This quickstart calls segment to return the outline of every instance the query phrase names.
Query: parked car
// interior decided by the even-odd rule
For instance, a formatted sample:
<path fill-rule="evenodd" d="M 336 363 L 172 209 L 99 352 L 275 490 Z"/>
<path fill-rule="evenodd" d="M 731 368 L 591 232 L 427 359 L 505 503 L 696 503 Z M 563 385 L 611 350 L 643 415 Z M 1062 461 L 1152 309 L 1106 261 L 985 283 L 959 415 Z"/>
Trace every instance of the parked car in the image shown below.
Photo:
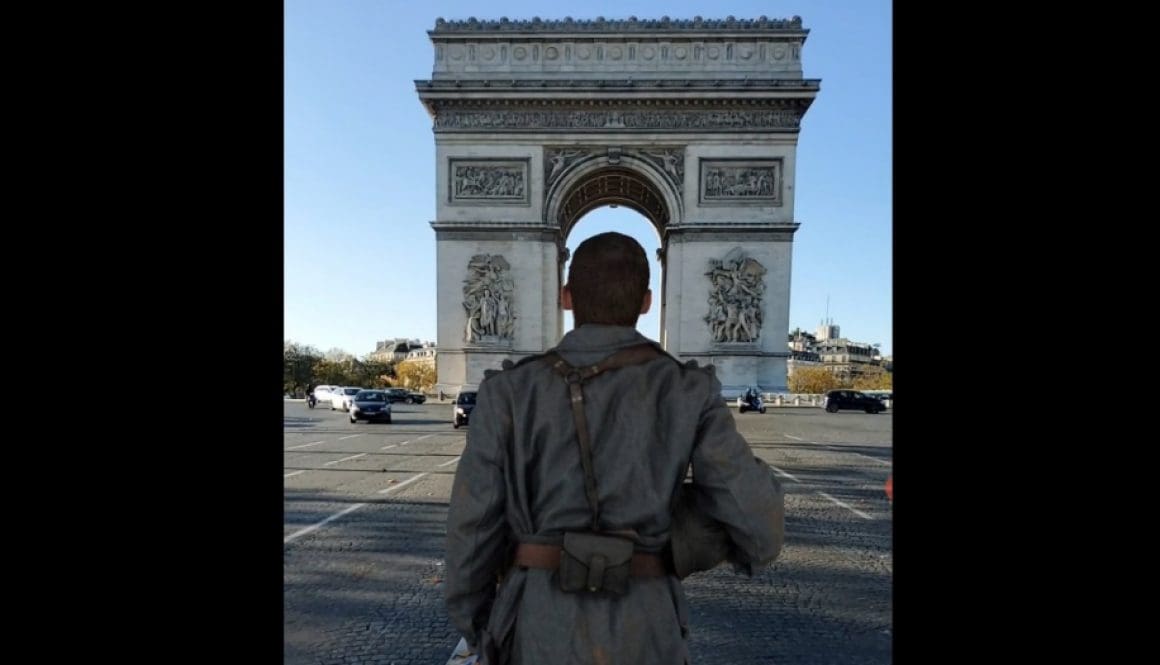
<path fill-rule="evenodd" d="M 331 401 L 331 410 L 340 409 L 344 411 L 348 411 L 355 395 L 364 388 L 347 386 L 345 387 L 337 388 L 333 391 Z"/>
<path fill-rule="evenodd" d="M 332 397 L 332 391 L 338 388 L 338 386 L 328 385 L 319 385 L 314 388 L 313 393 L 316 403 L 318 402 L 329 403 Z"/>
<path fill-rule="evenodd" d="M 403 402 L 409 404 L 421 404 L 425 402 L 426 396 L 421 393 L 400 388 L 386 388 L 384 391 L 392 403 L 399 402 Z"/>
<path fill-rule="evenodd" d="M 356 423 L 360 420 L 378 420 L 390 424 L 392 420 L 391 403 L 384 390 L 360 390 L 354 395 L 350 405 L 350 423 Z"/>
<path fill-rule="evenodd" d="M 822 406 L 827 412 L 835 413 L 842 409 L 852 409 L 863 410 L 867 413 L 875 414 L 883 411 L 887 408 L 881 400 L 858 391 L 842 389 L 844 390 L 831 390 L 824 395 Z"/>
<path fill-rule="evenodd" d="M 456 397 L 453 406 L 453 427 L 457 429 L 462 425 L 469 424 L 470 415 L 474 408 L 476 401 L 477 391 L 461 391 Z"/>

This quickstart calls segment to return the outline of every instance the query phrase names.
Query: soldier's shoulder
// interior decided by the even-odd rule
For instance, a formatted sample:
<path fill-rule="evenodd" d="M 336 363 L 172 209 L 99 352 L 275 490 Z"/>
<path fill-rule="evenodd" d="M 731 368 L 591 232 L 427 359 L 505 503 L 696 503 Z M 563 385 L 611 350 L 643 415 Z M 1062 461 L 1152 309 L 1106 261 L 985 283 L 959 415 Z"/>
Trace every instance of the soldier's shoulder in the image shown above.
<path fill-rule="evenodd" d="M 488 369 L 484 371 L 484 381 L 495 377 L 501 375 L 510 373 L 533 364 L 537 361 L 544 359 L 554 354 L 554 349 L 550 349 L 542 353 L 532 354 L 514 362 L 510 359 L 504 359 L 501 363 L 501 369 Z"/>
<path fill-rule="evenodd" d="M 664 355 L 678 365 L 683 373 L 690 373 L 696 375 L 702 375 L 708 377 L 715 378 L 716 374 L 716 367 L 710 363 L 702 364 L 696 359 L 691 359 L 683 362 L 679 359 L 666 351 L 661 350 Z"/>

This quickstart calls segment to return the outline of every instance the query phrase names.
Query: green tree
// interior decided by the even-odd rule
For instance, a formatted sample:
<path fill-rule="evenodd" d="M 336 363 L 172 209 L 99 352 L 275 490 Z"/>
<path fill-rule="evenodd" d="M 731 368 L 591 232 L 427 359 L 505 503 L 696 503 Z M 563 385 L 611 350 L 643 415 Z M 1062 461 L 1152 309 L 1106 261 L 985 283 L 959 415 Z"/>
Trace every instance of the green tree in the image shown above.
<path fill-rule="evenodd" d="M 859 390 L 892 390 L 892 373 L 879 366 L 872 365 L 864 369 L 862 373 L 854 378 L 852 388 Z"/>
<path fill-rule="evenodd" d="M 318 351 L 312 347 L 295 343 L 287 340 L 284 344 L 284 392 L 294 395 L 304 393 L 305 389 L 313 383 L 315 363 L 322 357 Z"/>
<path fill-rule="evenodd" d="M 835 375 L 827 366 L 797 366 L 789 378 L 788 387 L 791 393 L 816 394 L 843 387 L 841 379 Z"/>
<path fill-rule="evenodd" d="M 391 386 L 391 379 L 395 376 L 395 361 L 385 361 L 372 357 L 368 354 L 361 360 L 355 361 L 354 366 L 356 368 L 357 378 L 355 385 L 371 388 L 379 388 Z"/>
<path fill-rule="evenodd" d="M 397 374 L 399 382 L 403 387 L 415 390 L 426 391 L 433 387 L 436 381 L 436 373 L 434 368 L 431 364 L 414 360 L 408 360 L 398 363 Z"/>

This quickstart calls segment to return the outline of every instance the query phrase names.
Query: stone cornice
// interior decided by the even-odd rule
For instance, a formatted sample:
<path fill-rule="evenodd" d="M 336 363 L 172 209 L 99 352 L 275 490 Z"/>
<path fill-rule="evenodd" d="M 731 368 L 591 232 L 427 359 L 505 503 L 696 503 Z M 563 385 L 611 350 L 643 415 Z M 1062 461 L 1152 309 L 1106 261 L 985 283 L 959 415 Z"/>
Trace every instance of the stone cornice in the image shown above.
<path fill-rule="evenodd" d="M 733 348 L 724 348 L 730 346 L 729 343 L 714 345 L 720 348 L 711 348 L 704 350 L 682 349 L 679 354 L 682 360 L 687 359 L 694 359 L 698 357 L 716 357 L 720 356 L 741 357 L 790 358 L 790 352 L 772 351 L 764 351 L 757 349 Z M 738 344 L 737 347 L 745 347 L 745 344 Z"/>
<path fill-rule="evenodd" d="M 725 240 L 730 241 L 740 238 L 750 241 L 792 242 L 794 235 L 801 223 L 777 224 L 710 222 L 708 223 L 686 223 L 679 225 L 671 225 L 664 227 L 663 232 L 667 242 L 689 242 Z"/>
<path fill-rule="evenodd" d="M 429 222 L 436 235 L 436 240 L 481 241 L 509 240 L 536 241 L 561 245 L 563 236 L 559 228 L 542 224 L 511 222 L 473 221 L 459 222 L 433 221 Z"/>
<path fill-rule="evenodd" d="M 512 78 L 415 80 L 416 89 L 420 94 L 444 91 L 458 93 L 485 91 L 490 92 L 513 91 L 540 91 L 547 92 L 576 91 L 589 92 L 596 90 L 606 93 L 660 90 L 683 92 L 707 91 L 720 92 L 724 90 L 815 92 L 820 91 L 820 79 L 768 78 L 665 79 L 657 78 L 637 79 L 626 77 L 613 79 L 516 79 Z"/>
<path fill-rule="evenodd" d="M 545 110 L 552 111 L 643 108 L 673 110 L 696 109 L 714 110 L 735 109 L 759 109 L 805 111 L 811 104 L 813 97 L 742 98 L 703 97 L 699 98 L 563 98 L 558 97 L 510 99 L 476 98 L 457 98 L 450 97 L 425 100 L 435 112 L 455 110 L 466 111 L 480 111 Z"/>
<path fill-rule="evenodd" d="M 533 222 L 515 222 L 475 220 L 463 221 L 449 221 L 435 220 L 429 222 L 433 229 L 440 230 L 553 230 L 558 232 L 560 228 Z"/>
<path fill-rule="evenodd" d="M 477 36 L 487 32 L 512 33 L 566 33 L 601 34 L 642 33 L 647 34 L 671 32 L 741 32 L 748 34 L 787 33 L 808 34 L 809 30 L 802 27 L 802 20 L 799 15 L 788 19 L 770 19 L 765 16 L 754 19 L 737 19 L 731 16 L 724 19 L 704 19 L 698 16 L 691 19 L 671 19 L 666 16 L 659 19 L 639 19 L 632 17 L 622 20 L 599 17 L 593 20 L 574 20 L 570 17 L 562 20 L 534 18 L 527 20 L 510 20 L 505 17 L 495 20 L 478 20 L 473 17 L 466 20 L 446 20 L 441 17 L 436 19 L 435 28 L 427 33 L 433 37 L 466 34 Z"/>

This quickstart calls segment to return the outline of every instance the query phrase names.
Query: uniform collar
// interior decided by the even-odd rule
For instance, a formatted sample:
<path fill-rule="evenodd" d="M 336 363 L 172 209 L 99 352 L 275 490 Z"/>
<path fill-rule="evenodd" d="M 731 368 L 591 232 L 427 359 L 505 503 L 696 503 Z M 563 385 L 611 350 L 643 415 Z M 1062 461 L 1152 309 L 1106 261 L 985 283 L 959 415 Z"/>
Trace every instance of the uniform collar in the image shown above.
<path fill-rule="evenodd" d="M 613 349 L 617 349 L 652 342 L 649 338 L 642 335 L 633 327 L 601 324 L 586 324 L 569 331 L 563 338 L 556 348 L 562 351 L 569 351 L 578 352 Z"/>

